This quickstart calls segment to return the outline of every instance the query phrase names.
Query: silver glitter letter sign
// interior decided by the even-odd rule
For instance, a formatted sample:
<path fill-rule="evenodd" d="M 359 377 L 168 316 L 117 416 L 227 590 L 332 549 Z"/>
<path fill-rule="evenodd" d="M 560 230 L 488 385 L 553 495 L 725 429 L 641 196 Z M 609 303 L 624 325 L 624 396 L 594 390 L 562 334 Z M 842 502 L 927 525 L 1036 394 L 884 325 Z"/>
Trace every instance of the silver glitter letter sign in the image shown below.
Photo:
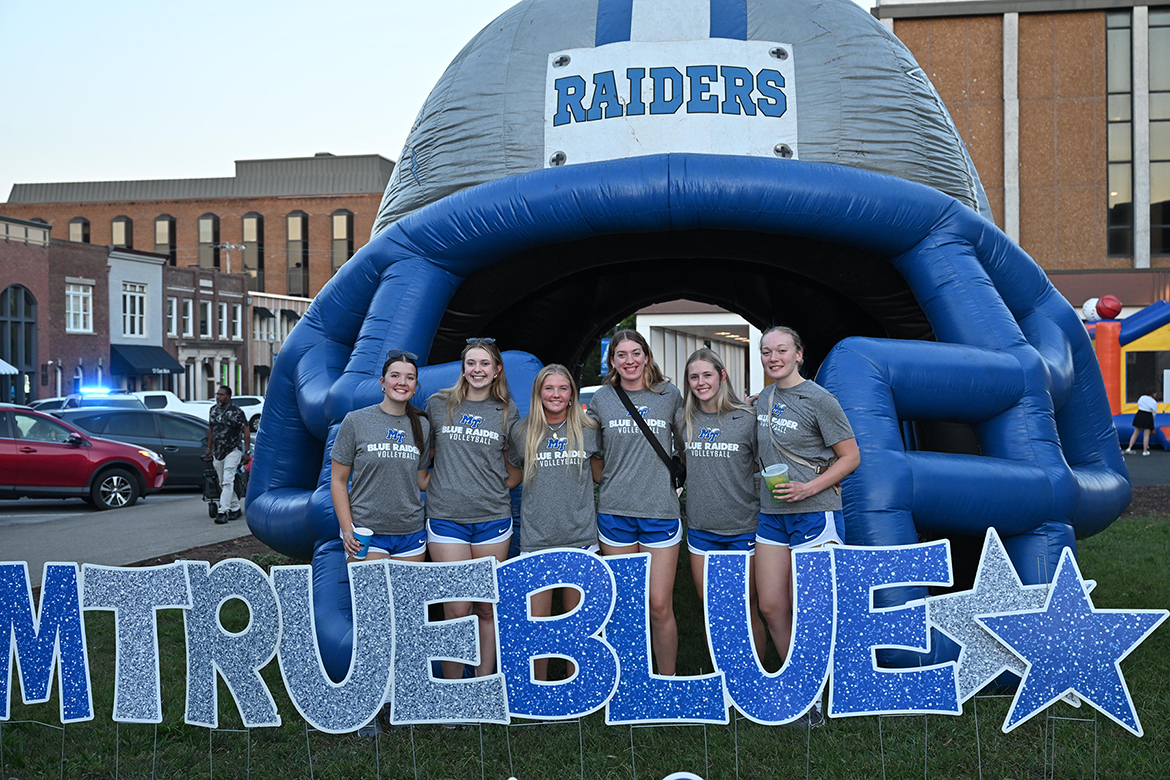
<path fill-rule="evenodd" d="M 463 600 L 497 602 L 495 558 L 484 558 L 471 561 L 447 564 L 425 564 L 390 562 L 389 568 L 394 604 L 394 689 L 391 722 L 398 724 L 470 721 L 496 723 L 508 723 L 508 709 L 504 678 L 500 673 L 468 680 L 436 680 L 431 673 L 431 660 L 448 660 L 477 665 L 480 661 L 476 616 L 433 623 L 427 621 L 427 605 L 433 602 Z"/>
<path fill-rule="evenodd" d="M 239 710 L 245 727 L 279 726 L 281 722 L 272 695 L 258 672 L 275 656 L 280 638 L 280 615 L 273 586 L 261 568 L 250 561 L 239 559 L 220 561 L 212 568 L 206 561 L 188 561 L 186 565 L 191 588 L 192 606 L 184 615 L 187 655 L 187 697 L 185 722 L 217 729 L 218 719 L 216 671 L 222 675 Z M 248 626 L 238 633 L 231 633 L 224 628 L 219 619 L 220 608 L 232 598 L 244 601 L 250 616 Z"/>
<path fill-rule="evenodd" d="M 0 647 L 0 721 L 8 720 L 11 691 L 11 660 L 15 656 L 20 676 L 22 699 L 25 704 L 41 703 L 49 701 L 54 667 L 59 669 L 60 693 L 60 718 L 62 723 L 92 720 L 93 710 L 83 618 L 81 608 L 76 563 L 49 563 L 44 566 L 39 612 L 34 615 L 32 591 L 26 562 L 0 563 L 0 631 L 9 643 Z"/>
<path fill-rule="evenodd" d="M 177 562 L 168 565 L 142 568 L 118 568 L 87 564 L 83 565 L 83 607 L 87 610 L 109 610 L 115 613 L 116 645 L 116 672 L 113 714 L 114 721 L 136 723 L 158 723 L 162 721 L 157 622 L 157 610 L 164 608 L 187 608 L 191 606 L 189 587 L 184 564 Z"/>
<path fill-rule="evenodd" d="M 353 646 L 349 673 L 341 683 L 334 683 L 329 678 L 321 660 L 314 624 L 310 566 L 279 566 L 271 569 L 280 607 L 282 634 L 279 647 L 278 658 L 284 684 L 297 711 L 313 728 L 330 733 L 344 733 L 356 730 L 373 719 L 382 705 L 390 681 L 393 640 L 393 625 L 385 561 L 349 564 L 354 621 Z"/>
<path fill-rule="evenodd" d="M 497 567 L 500 595 L 497 615 L 502 667 L 507 683 L 509 708 L 512 715 L 531 718 L 560 719 L 580 717 L 602 708 L 613 694 L 618 682 L 617 656 L 613 649 L 599 636 L 613 609 L 615 590 L 613 574 L 597 556 L 582 550 L 548 550 L 514 559 Z M 532 593 L 555 586 L 578 587 L 582 593 L 581 605 L 569 614 L 550 618 L 532 618 L 529 614 L 529 598 Z M 552 683 L 535 681 L 532 674 L 532 661 L 543 656 L 568 658 L 576 665 L 577 673 L 568 680 Z"/>

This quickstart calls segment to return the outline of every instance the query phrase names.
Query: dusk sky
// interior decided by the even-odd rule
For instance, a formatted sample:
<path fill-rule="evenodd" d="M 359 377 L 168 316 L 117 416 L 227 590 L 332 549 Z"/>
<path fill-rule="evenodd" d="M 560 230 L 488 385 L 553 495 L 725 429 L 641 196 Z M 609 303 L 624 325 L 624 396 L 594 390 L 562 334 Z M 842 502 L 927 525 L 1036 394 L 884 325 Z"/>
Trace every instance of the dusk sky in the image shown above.
<path fill-rule="evenodd" d="M 357 0 L 337 5 L 294 0 L 245 3 L 210 0 L 196 4 L 108 0 L 104 2 L 4 0 L 0 4 L 0 29 L 6 31 L 0 49 L 0 72 L 7 74 L 5 104 L 0 118 L 0 202 L 7 199 L 13 183 L 233 176 L 235 160 L 334 154 L 376 153 L 396 160 L 417 110 L 452 58 L 484 26 L 513 4 L 515 0 L 428 0 L 421 2 Z"/>

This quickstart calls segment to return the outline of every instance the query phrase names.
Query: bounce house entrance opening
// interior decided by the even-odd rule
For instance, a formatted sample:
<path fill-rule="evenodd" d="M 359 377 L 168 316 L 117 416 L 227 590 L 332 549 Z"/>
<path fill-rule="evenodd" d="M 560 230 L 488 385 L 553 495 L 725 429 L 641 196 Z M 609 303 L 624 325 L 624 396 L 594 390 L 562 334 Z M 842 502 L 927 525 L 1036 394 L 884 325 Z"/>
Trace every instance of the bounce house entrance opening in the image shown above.
<path fill-rule="evenodd" d="M 596 342 L 615 322 L 652 303 L 683 298 L 714 304 L 740 315 L 760 329 L 773 324 L 786 324 L 800 331 L 806 343 L 806 364 L 811 376 L 834 344 L 849 336 L 933 340 L 932 328 L 903 278 L 880 256 L 830 242 L 782 235 L 710 230 L 690 230 L 660 233 L 616 234 L 545 246 L 520 252 L 468 276 L 450 301 L 432 344 L 430 364 L 457 360 L 467 337 L 479 335 L 495 337 L 505 348 L 531 352 L 543 362 L 561 362 L 579 374 Z"/>

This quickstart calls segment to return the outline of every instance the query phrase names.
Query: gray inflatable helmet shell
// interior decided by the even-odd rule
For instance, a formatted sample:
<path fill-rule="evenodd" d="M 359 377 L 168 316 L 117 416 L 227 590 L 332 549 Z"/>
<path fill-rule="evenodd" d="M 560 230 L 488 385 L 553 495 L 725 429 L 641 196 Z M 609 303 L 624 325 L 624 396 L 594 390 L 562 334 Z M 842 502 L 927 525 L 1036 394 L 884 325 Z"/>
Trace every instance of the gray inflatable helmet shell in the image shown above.
<path fill-rule="evenodd" d="M 744 0 L 746 40 L 784 43 L 792 45 L 799 110 L 799 159 L 851 166 L 928 185 L 991 218 L 986 196 L 966 149 L 942 101 L 907 48 L 880 23 L 850 0 Z M 522 0 L 478 33 L 453 60 L 424 103 L 406 140 L 371 233 L 375 235 L 407 214 L 460 190 L 507 176 L 544 168 L 546 76 L 550 52 L 594 47 L 598 37 L 599 5 L 605 14 L 615 5 L 662 4 L 669 0 Z"/>

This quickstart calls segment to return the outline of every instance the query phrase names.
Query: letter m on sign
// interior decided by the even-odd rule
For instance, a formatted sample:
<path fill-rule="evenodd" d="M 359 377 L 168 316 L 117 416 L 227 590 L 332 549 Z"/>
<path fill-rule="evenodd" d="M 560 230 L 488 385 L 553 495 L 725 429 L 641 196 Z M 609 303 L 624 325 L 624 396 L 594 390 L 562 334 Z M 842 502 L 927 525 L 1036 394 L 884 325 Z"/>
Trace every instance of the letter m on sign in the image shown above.
<path fill-rule="evenodd" d="M 23 562 L 0 563 L 0 643 L 7 639 L 7 646 L 0 647 L 0 721 L 8 719 L 12 685 L 11 664 L 15 656 L 24 704 L 44 703 L 49 699 L 54 668 L 59 668 L 61 722 L 66 723 L 93 719 L 93 709 L 76 564 L 47 563 L 41 591 L 39 614 L 34 614 L 27 564 Z"/>

